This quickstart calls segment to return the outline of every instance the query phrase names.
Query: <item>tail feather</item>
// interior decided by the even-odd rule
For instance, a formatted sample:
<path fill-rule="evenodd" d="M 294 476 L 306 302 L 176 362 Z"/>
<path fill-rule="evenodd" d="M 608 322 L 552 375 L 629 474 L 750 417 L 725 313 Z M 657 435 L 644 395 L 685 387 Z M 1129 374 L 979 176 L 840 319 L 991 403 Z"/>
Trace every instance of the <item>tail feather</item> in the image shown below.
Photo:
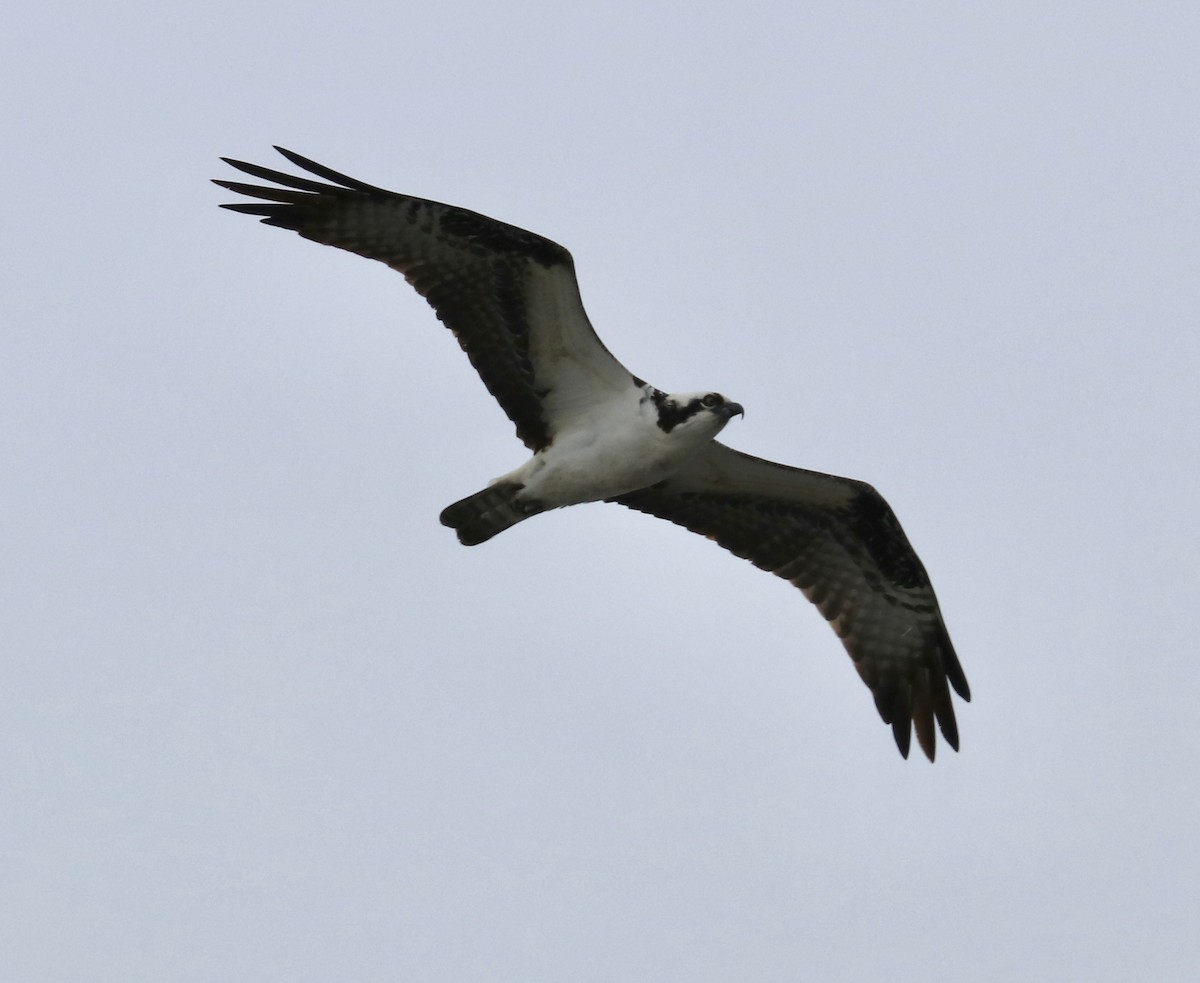
<path fill-rule="evenodd" d="M 523 489 L 523 484 L 509 481 L 497 483 L 446 507 L 440 515 L 441 524 L 454 528 L 462 545 L 477 545 L 486 541 L 513 525 L 544 510 L 533 501 L 518 502 L 515 495 Z"/>

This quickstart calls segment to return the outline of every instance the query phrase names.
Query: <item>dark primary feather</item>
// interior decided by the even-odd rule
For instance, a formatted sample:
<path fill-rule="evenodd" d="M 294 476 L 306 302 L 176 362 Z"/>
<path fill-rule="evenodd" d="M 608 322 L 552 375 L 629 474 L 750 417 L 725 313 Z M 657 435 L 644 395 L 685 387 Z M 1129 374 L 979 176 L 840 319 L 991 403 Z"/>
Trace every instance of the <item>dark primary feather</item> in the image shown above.
<path fill-rule="evenodd" d="M 273 187 L 219 180 L 213 183 L 260 201 L 222 205 L 229 210 L 259 216 L 265 224 L 294 230 L 304 237 L 380 261 L 404 274 L 453 332 L 485 384 L 516 426 L 518 436 L 532 451 L 542 449 L 552 438 L 541 404 L 547 388 L 531 358 L 531 325 L 528 292 L 540 276 L 565 274 L 573 279 L 573 262 L 567 250 L 548 239 L 468 210 L 383 190 L 330 169 L 282 148 L 275 148 L 291 162 L 332 184 L 292 175 L 250 163 L 221 158 L 248 175 L 281 186 Z M 600 352 L 605 350 L 594 334 L 588 340 Z M 578 321 L 587 324 L 580 304 Z"/>
<path fill-rule="evenodd" d="M 661 484 L 613 499 L 622 505 L 663 518 L 707 537 L 737 555 L 799 587 L 834 627 L 866 685 L 872 690 L 880 716 L 891 726 L 899 751 L 907 758 L 913 728 L 926 755 L 933 761 L 936 751 L 935 719 L 947 743 L 957 751 L 959 740 L 949 686 L 969 701 L 969 687 L 946 630 L 928 577 L 888 504 L 873 488 L 863 483 L 767 462 L 716 444 L 689 469 Z"/>

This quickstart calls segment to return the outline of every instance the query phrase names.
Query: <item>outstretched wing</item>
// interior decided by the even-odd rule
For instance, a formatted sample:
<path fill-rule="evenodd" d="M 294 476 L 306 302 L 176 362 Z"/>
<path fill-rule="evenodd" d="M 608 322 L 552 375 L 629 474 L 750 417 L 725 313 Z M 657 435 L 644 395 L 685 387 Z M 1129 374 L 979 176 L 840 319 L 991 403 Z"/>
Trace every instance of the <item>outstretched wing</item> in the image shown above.
<path fill-rule="evenodd" d="M 290 175 L 258 165 L 221 158 L 234 167 L 279 188 L 219 180 L 213 183 L 259 201 L 222 205 L 228 209 L 262 217 L 263 223 L 296 231 L 303 237 L 380 261 L 403 274 L 453 332 L 485 384 L 515 425 L 519 438 L 534 452 L 553 441 L 557 422 L 634 385 L 631 374 L 606 350 L 593 330 L 582 305 L 571 256 L 565 248 L 545 238 L 468 210 L 375 188 L 277 146 L 287 160 L 325 181 Z"/>
<path fill-rule="evenodd" d="M 655 486 L 612 499 L 622 505 L 663 518 L 715 540 L 720 546 L 799 587 L 833 626 L 874 698 L 882 719 L 891 726 L 901 755 L 908 756 L 912 727 L 928 759 L 935 759 L 935 718 L 947 742 L 957 751 L 959 742 L 950 686 L 965 700 L 970 700 L 968 684 L 949 638 L 928 575 L 887 503 L 869 484 L 785 466 L 747 455 L 715 442 L 679 474 Z"/>

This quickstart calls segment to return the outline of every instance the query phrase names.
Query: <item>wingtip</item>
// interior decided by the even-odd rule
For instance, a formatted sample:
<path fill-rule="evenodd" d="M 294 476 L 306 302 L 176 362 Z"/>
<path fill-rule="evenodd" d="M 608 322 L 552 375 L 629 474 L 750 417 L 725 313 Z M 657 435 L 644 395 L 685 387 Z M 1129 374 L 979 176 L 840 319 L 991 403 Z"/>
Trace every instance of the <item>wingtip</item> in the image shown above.
<path fill-rule="evenodd" d="M 273 145 L 273 149 L 294 165 L 323 177 L 329 177 L 321 172 L 331 170 L 298 153 L 279 145 Z M 337 177 L 344 177 L 338 173 Z"/>

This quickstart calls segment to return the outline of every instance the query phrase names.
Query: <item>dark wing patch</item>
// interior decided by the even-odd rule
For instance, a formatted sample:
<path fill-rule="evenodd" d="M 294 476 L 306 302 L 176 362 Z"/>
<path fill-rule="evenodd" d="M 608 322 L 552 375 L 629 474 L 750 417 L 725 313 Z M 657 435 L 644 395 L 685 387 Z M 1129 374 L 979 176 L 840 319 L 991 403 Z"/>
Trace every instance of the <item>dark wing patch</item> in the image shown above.
<path fill-rule="evenodd" d="M 311 240 L 378 260 L 402 273 L 452 331 L 489 390 L 515 425 L 519 438 L 533 451 L 541 450 L 553 438 L 541 404 L 549 385 L 539 378 L 532 357 L 534 319 L 530 314 L 530 291 L 537 288 L 539 277 L 568 276 L 574 288 L 573 262 L 567 250 L 548 239 L 468 210 L 387 191 L 349 177 L 282 148 L 275 148 L 291 162 L 330 183 L 292 175 L 250 163 L 222 158 L 236 169 L 281 187 L 271 187 L 219 180 L 213 183 L 259 201 L 222 205 L 229 210 L 260 216 L 264 224 L 290 229 Z M 611 359 L 588 325 L 586 329 L 596 350 Z M 580 304 L 579 320 L 587 324 Z"/>
<path fill-rule="evenodd" d="M 874 698 L 882 719 L 891 726 L 899 752 L 907 758 L 913 727 L 924 753 L 933 761 L 936 747 L 935 718 L 947 743 L 957 751 L 959 740 L 950 686 L 966 701 L 970 698 L 968 684 L 948 635 L 929 578 L 887 502 L 867 484 L 765 462 L 714 444 L 714 452 L 752 467 L 775 469 L 759 488 L 752 480 L 742 492 L 723 473 L 718 481 L 701 466 L 662 484 L 613 499 L 618 503 L 667 520 L 708 537 L 731 552 L 799 587 L 833 626 Z M 796 493 L 783 494 L 767 489 L 767 485 L 781 486 L 790 475 Z"/>

